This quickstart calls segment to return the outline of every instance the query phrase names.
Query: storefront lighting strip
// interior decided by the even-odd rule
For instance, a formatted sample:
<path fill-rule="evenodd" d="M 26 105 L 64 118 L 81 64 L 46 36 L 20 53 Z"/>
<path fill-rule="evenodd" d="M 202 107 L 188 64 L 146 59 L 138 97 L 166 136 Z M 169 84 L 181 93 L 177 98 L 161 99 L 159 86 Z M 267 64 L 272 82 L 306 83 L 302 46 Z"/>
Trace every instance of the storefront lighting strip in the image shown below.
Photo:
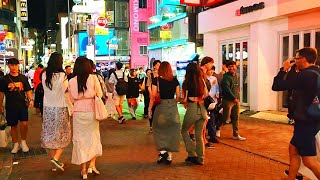
<path fill-rule="evenodd" d="M 154 24 L 148 26 L 149 31 L 151 29 L 165 25 L 168 23 L 181 19 L 185 18 L 187 15 L 186 11 L 185 13 L 180 14 L 172 18 L 164 20 Z"/>
<path fill-rule="evenodd" d="M 180 39 L 168 42 L 160 43 L 148 46 L 149 51 L 150 50 L 162 48 L 175 46 L 176 45 L 182 45 L 187 43 L 187 38 L 182 38 L 184 39 Z"/>

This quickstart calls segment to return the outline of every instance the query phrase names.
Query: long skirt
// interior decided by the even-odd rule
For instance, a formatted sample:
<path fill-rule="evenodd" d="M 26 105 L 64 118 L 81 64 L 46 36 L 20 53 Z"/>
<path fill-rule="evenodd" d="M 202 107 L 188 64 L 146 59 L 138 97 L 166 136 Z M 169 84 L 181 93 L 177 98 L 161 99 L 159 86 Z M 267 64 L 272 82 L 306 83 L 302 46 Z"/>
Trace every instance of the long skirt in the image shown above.
<path fill-rule="evenodd" d="M 59 149 L 64 148 L 68 146 L 71 140 L 71 128 L 68 111 L 67 107 L 46 107 L 46 106 L 42 109 L 44 110 L 43 115 L 42 131 L 41 133 L 42 147 L 50 149 Z"/>
<path fill-rule="evenodd" d="M 74 164 L 79 165 L 83 163 L 85 163 L 89 161 L 93 158 L 102 155 L 102 146 L 100 136 L 99 123 L 100 122 L 95 119 L 95 115 L 94 112 L 74 112 L 73 119 L 73 143 L 72 158 L 71 163 Z"/>
<path fill-rule="evenodd" d="M 180 130 L 181 126 L 180 119 L 177 106 L 177 103 L 175 99 L 161 99 L 161 103 L 156 107 L 155 112 L 153 118 L 153 133 L 156 147 L 159 151 L 163 150 L 171 152 L 178 152 L 181 138 Z"/>

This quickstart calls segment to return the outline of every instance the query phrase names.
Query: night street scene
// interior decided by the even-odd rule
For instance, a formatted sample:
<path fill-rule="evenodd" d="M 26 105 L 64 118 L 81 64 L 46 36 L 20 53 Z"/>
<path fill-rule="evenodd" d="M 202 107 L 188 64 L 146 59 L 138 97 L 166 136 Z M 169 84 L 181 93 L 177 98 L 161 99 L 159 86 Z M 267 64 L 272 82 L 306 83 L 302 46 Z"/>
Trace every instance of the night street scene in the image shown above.
<path fill-rule="evenodd" d="M 0 0 L 0 180 L 78 180 L 82 179 L 121 180 L 285 180 L 320 180 L 320 0 L 118 0 Z"/>

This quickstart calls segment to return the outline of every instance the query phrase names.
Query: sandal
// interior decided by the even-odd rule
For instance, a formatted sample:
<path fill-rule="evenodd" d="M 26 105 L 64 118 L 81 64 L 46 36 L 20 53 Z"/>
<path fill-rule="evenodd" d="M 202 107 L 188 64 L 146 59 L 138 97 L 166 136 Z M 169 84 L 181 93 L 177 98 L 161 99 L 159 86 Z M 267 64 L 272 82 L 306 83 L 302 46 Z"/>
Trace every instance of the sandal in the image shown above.
<path fill-rule="evenodd" d="M 82 179 L 87 179 L 87 173 L 86 169 L 82 169 L 81 172 Z"/>
<path fill-rule="evenodd" d="M 90 174 L 94 172 L 96 175 L 100 175 L 100 172 L 95 168 L 97 167 L 93 166 L 90 165 L 87 172 L 89 173 L 87 174 Z"/>

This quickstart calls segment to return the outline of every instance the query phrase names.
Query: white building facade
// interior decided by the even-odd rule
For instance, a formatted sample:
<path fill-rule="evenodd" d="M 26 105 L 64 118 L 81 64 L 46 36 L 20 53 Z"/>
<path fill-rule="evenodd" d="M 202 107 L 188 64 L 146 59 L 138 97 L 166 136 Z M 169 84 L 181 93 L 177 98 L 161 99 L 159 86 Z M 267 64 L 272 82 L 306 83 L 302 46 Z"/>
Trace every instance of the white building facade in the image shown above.
<path fill-rule="evenodd" d="M 210 9 L 199 14 L 199 34 L 204 34 L 204 54 L 214 58 L 217 71 L 221 70 L 223 60 L 231 60 L 236 61 L 238 67 L 237 71 L 240 78 L 241 95 L 240 100 L 242 105 L 249 107 L 249 109 L 255 111 L 276 110 L 280 110 L 286 107 L 285 94 L 277 92 L 273 92 L 271 89 L 273 78 L 276 75 L 284 60 L 295 55 L 295 50 L 304 47 L 313 47 L 317 48 L 320 54 L 320 0 L 266 0 L 262 1 L 256 0 L 239 0 L 234 2 Z"/>

